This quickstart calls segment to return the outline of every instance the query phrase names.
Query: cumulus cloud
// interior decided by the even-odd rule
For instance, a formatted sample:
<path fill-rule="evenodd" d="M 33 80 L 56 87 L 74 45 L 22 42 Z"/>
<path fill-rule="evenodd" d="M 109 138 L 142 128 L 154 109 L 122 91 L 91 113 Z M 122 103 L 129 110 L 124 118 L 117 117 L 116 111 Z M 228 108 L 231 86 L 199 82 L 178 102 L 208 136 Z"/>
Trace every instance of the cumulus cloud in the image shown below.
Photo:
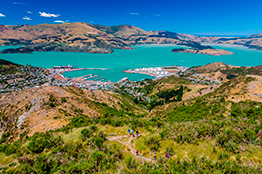
<path fill-rule="evenodd" d="M 0 13 L 0 17 L 6 17 L 4 14 Z"/>
<path fill-rule="evenodd" d="M 43 12 L 39 12 L 40 16 L 45 17 L 58 17 L 61 15 L 59 14 L 54 14 Z"/>
<path fill-rule="evenodd" d="M 128 14 L 132 15 L 141 16 L 139 15 L 141 14 L 132 12 Z"/>
<path fill-rule="evenodd" d="M 26 16 L 22 18 L 25 20 L 29 20 L 27 21 L 31 20 L 32 20 L 32 19 Z"/>
<path fill-rule="evenodd" d="M 64 23 L 64 21 L 59 20 L 57 20 L 53 22 L 57 23 Z"/>
<path fill-rule="evenodd" d="M 31 11 L 27 11 L 27 13 L 32 14 L 32 12 Z"/>

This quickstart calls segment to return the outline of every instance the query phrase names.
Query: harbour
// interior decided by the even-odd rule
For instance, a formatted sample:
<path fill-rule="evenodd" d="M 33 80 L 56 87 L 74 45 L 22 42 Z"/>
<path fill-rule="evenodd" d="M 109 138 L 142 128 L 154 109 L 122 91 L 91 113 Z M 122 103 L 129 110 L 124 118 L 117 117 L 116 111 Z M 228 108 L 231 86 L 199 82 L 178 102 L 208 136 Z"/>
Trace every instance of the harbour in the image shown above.
<path fill-rule="evenodd" d="M 261 63 L 262 52 L 257 50 L 252 50 L 244 47 L 227 45 L 215 46 L 214 47 L 228 50 L 234 53 L 233 55 L 211 56 L 207 55 L 183 53 L 173 53 L 170 51 L 174 48 L 178 48 L 181 46 L 171 45 L 166 45 L 147 45 L 135 46 L 133 50 L 116 50 L 111 54 L 93 54 L 83 53 L 61 52 L 35 52 L 32 54 L 2 54 L 1 58 L 20 64 L 25 65 L 29 63 L 34 66 L 50 69 L 58 65 L 72 65 L 76 64 L 78 68 L 83 68 L 83 69 L 76 71 L 67 70 L 62 72 L 62 77 L 73 78 L 81 77 L 90 74 L 98 75 L 107 81 L 116 82 L 125 77 L 126 77 L 130 80 L 136 81 L 148 78 L 154 79 L 155 77 L 147 74 L 133 73 L 125 73 L 124 71 L 128 69 L 159 67 L 166 67 L 175 65 L 179 66 L 188 67 L 202 65 L 209 63 L 221 61 L 234 66 L 253 66 L 260 65 Z M 0 50 L 5 48 L 7 47 L 0 47 Z"/>

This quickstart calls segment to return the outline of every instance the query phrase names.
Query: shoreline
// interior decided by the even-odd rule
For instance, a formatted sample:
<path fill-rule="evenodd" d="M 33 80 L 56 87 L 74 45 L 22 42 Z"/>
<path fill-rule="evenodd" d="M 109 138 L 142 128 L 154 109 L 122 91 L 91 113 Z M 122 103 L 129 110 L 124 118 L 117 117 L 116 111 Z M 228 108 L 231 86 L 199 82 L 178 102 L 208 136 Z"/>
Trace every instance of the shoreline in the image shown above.
<path fill-rule="evenodd" d="M 125 73 L 134 74 L 142 74 L 147 75 L 152 77 L 156 77 L 155 78 L 157 77 L 152 74 L 144 72 L 133 72 L 129 70 L 124 70 L 126 71 L 122 71 Z"/>
<path fill-rule="evenodd" d="M 78 77 L 71 78 L 65 77 L 64 78 L 63 73 L 68 72 L 76 71 L 91 70 L 97 70 L 95 69 L 104 70 L 109 70 L 106 68 L 83 68 L 67 69 L 55 69 L 51 68 L 53 69 L 48 69 L 53 75 L 54 73 L 53 78 L 56 80 L 62 82 L 68 81 L 68 82 L 80 84 L 85 85 L 90 85 L 95 83 L 104 84 L 108 83 L 109 82 L 105 82 L 90 80 L 86 80 L 89 78 L 85 78 L 91 75 L 90 74 Z"/>

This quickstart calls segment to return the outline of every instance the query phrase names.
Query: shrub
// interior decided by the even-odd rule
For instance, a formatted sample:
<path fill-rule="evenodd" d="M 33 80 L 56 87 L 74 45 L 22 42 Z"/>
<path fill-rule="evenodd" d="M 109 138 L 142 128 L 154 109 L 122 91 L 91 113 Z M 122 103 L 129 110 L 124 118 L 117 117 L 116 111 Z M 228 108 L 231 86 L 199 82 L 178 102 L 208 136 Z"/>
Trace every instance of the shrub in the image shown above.
<path fill-rule="evenodd" d="M 92 125 L 88 128 L 90 129 L 92 133 L 98 130 L 97 126 L 93 125 Z"/>
<path fill-rule="evenodd" d="M 101 148 L 106 139 L 105 134 L 102 132 L 100 132 L 94 139 L 94 143 L 97 147 Z"/>
<path fill-rule="evenodd" d="M 40 140 L 34 140 L 30 142 L 28 146 L 27 146 L 29 150 L 35 153 L 39 153 L 43 152 L 43 151 L 47 145 L 48 145 L 46 140 L 44 139 L 45 140 L 38 139 Z"/>
<path fill-rule="evenodd" d="M 101 148 L 102 144 L 104 143 L 104 139 L 99 137 L 95 137 L 94 142 L 94 143 L 97 147 Z"/>
<path fill-rule="evenodd" d="M 89 125 L 90 119 L 88 117 L 84 116 L 80 116 L 78 117 L 74 117 L 68 125 L 69 128 L 75 128 L 84 127 Z"/>
<path fill-rule="evenodd" d="M 81 137 L 83 140 L 84 142 L 88 137 L 89 139 L 91 135 L 91 131 L 88 129 L 83 129 L 81 132 Z"/>
<path fill-rule="evenodd" d="M 126 163 L 127 168 L 132 169 L 132 168 L 136 168 L 137 166 L 135 159 L 132 158 L 132 156 L 128 156 L 125 160 L 125 165 Z"/>
<path fill-rule="evenodd" d="M 66 98 L 65 97 L 61 97 L 61 102 L 67 102 Z"/>
<path fill-rule="evenodd" d="M 10 135 L 10 133 L 8 132 L 6 133 L 4 133 L 1 138 L 0 140 L 0 144 L 1 144 L 7 140 L 7 139 Z"/>
<path fill-rule="evenodd" d="M 50 102 L 49 105 L 51 107 L 55 107 L 55 104 L 52 102 Z"/>
<path fill-rule="evenodd" d="M 92 159 L 93 157 L 96 162 L 101 163 L 99 162 L 103 160 L 102 159 L 106 156 L 105 155 L 103 152 L 99 151 L 95 151 L 92 155 Z"/>
<path fill-rule="evenodd" d="M 150 149 L 150 150 L 154 151 L 158 151 L 160 147 L 161 141 L 160 137 L 158 136 L 154 136 L 150 137 L 150 138 L 146 140 L 146 144 Z"/>

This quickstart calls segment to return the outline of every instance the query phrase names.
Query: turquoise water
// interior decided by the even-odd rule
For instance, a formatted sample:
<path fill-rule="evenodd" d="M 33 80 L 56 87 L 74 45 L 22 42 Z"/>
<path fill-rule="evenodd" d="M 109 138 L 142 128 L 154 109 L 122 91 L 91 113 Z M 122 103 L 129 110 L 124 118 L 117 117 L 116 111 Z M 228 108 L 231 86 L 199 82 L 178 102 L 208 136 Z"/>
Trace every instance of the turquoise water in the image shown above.
<path fill-rule="evenodd" d="M 137 80 L 150 77 L 146 75 L 122 73 L 125 69 L 147 67 L 170 66 L 174 65 L 185 66 L 192 66 L 203 65 L 209 63 L 221 61 L 225 63 L 237 66 L 254 66 L 262 64 L 262 51 L 260 51 L 239 46 L 218 46 L 216 45 L 213 47 L 225 49 L 234 53 L 233 55 L 213 56 L 197 54 L 183 53 L 172 53 L 171 50 L 179 46 L 171 45 L 144 45 L 142 46 L 135 46 L 133 50 L 115 50 L 115 52 L 111 54 L 99 54 L 77 53 L 44 52 L 35 52 L 32 54 L 0 54 L 0 59 L 4 59 L 21 64 L 29 64 L 46 68 L 50 68 L 57 65 L 68 65 L 66 64 L 76 65 L 82 68 L 109 68 L 105 71 L 99 70 L 89 70 L 70 72 L 64 73 L 63 76 L 77 77 L 89 74 L 94 74 L 99 75 L 107 80 L 115 82 L 126 76 L 131 80 Z M 7 47 L 0 47 L 0 50 L 5 48 Z"/>

